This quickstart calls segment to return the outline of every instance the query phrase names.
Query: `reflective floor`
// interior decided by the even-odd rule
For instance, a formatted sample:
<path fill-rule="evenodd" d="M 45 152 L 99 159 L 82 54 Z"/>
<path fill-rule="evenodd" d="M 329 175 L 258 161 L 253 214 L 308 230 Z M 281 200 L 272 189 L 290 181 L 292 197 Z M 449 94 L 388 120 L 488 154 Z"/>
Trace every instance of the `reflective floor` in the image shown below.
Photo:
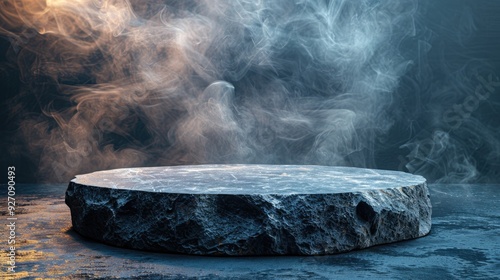
<path fill-rule="evenodd" d="M 419 239 L 384 245 L 353 252 L 329 256 L 293 257 L 244 257 L 230 258 L 175 255 L 137 251 L 108 246 L 84 238 L 72 231 L 69 209 L 64 203 L 65 185 L 18 185 L 16 191 L 16 273 L 7 272 L 8 246 L 7 248 L 8 229 L 5 225 L 0 232 L 3 239 L 1 251 L 2 267 L 0 278 L 7 279 L 55 278 L 130 279 L 355 279 L 363 278 L 381 279 L 500 279 L 500 185 L 429 185 L 433 207 L 433 224 L 431 234 Z M 1 207 L 3 223 L 8 224 L 6 207 Z M 7 205 L 6 191 L 1 192 L 2 205 Z"/>

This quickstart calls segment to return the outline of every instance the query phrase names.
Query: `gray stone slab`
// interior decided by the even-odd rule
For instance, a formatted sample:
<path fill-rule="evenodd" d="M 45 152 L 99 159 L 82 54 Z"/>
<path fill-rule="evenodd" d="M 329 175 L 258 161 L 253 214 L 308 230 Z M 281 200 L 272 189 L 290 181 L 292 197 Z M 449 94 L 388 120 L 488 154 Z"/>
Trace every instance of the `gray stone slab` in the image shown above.
<path fill-rule="evenodd" d="M 317 255 L 337 253 L 424 236 L 429 233 L 431 225 L 431 204 L 424 177 L 400 172 L 343 167 L 263 165 L 199 165 L 192 166 L 133 168 L 102 171 L 78 176 L 70 182 L 66 194 L 66 203 L 71 209 L 73 228 L 82 235 L 108 244 L 136 249 L 204 255 Z"/>
<path fill-rule="evenodd" d="M 500 197 L 500 185 L 428 185 L 433 207 L 431 233 L 425 237 L 373 247 L 341 254 L 318 256 L 219 257 L 214 257 L 148 252 L 110 246 L 83 237 L 72 229 L 70 211 L 64 203 L 64 195 L 67 185 L 28 185 L 16 184 L 16 240 L 16 273 L 7 272 L 6 262 L 1 266 L 0 279 L 192 279 L 359 279 L 500 279 L 500 218 L 500 208 L 498 204 Z M 0 258 L 6 260 L 8 250 L 0 250 Z M 0 199 L 6 201 L 7 192 L 0 192 Z"/>

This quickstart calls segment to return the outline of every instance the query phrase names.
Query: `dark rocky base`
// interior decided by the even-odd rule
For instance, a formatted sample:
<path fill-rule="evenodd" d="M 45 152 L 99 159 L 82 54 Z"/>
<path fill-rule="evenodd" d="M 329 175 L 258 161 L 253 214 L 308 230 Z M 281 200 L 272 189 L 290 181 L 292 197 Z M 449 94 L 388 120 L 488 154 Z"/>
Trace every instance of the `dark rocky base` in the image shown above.
<path fill-rule="evenodd" d="M 399 172 L 340 167 L 241 165 L 232 166 L 206 165 L 193 166 L 121 169 L 98 172 L 79 176 L 70 182 L 66 194 L 66 203 L 71 209 L 73 228 L 82 235 L 113 245 L 137 249 L 204 255 L 316 255 L 337 253 L 424 236 L 431 230 L 431 205 L 425 179 L 421 177 Z"/>

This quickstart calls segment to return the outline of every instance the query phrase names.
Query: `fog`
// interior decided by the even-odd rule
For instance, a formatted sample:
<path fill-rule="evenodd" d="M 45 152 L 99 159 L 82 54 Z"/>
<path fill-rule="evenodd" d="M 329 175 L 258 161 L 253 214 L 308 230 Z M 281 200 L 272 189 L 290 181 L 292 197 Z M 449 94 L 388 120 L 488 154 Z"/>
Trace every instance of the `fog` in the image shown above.
<path fill-rule="evenodd" d="M 482 37 L 493 35 L 481 29 L 491 19 L 478 13 L 473 1 L 417 1 L 411 0 L 361 1 L 179 1 L 19 0 L 0 3 L 0 35 L 4 40 L 4 57 L 0 65 L 5 92 L 2 135 L 3 162 L 30 171 L 25 180 L 41 182 L 66 182 L 76 174 L 119 167 L 218 163 L 307 164 L 393 169 L 422 175 L 432 182 L 493 182 L 499 179 L 500 143 L 498 110 L 500 80 L 497 67 L 487 53 L 473 52 Z"/>

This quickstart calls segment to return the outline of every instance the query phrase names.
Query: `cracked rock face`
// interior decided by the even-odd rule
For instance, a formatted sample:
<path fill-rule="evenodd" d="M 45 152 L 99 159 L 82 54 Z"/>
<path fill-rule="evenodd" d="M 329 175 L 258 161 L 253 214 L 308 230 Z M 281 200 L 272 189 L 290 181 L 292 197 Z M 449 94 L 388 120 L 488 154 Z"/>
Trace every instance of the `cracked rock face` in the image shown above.
<path fill-rule="evenodd" d="M 199 165 L 189 166 L 133 168 L 102 171 L 77 176 L 70 182 L 66 194 L 66 203 L 70 208 L 74 230 L 85 236 L 111 245 L 146 250 L 203 255 L 316 255 L 337 253 L 424 236 L 429 233 L 431 225 L 431 206 L 427 186 L 423 177 L 400 172 L 356 168 L 298 165 Z"/>

